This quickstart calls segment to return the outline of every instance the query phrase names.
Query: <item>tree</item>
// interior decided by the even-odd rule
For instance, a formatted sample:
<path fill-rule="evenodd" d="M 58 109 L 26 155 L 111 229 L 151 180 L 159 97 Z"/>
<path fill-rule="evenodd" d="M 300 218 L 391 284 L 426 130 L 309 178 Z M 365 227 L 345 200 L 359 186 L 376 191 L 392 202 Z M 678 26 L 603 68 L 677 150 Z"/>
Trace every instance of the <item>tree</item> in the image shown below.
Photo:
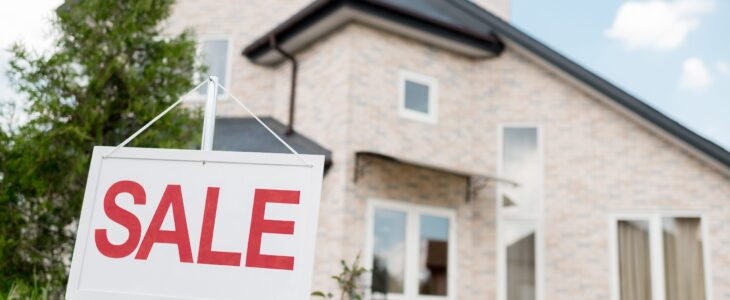
<path fill-rule="evenodd" d="M 193 73 L 200 71 L 195 62 L 195 44 L 189 31 L 171 37 L 162 33 L 162 22 L 170 15 L 172 0 L 107 1 L 103 0 L 68 0 L 56 10 L 53 25 L 57 33 L 54 52 L 39 56 L 19 45 L 14 45 L 8 75 L 16 90 L 26 99 L 28 122 L 11 129 L 3 128 L 0 133 L 0 295 L 14 283 L 47 286 L 54 295 L 62 293 L 73 247 L 76 228 L 84 191 L 91 152 L 94 145 L 117 145 L 176 100 L 192 86 Z M 201 126 L 200 112 L 176 108 L 136 139 L 131 145 L 145 147 L 190 148 L 198 144 Z"/>

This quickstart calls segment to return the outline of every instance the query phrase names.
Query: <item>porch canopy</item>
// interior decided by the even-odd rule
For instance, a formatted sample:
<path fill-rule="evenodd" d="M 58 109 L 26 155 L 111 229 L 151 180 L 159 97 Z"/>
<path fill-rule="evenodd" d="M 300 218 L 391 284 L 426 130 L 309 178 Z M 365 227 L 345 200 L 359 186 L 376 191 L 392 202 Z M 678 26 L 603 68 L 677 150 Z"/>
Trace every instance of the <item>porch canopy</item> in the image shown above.
<path fill-rule="evenodd" d="M 450 174 L 462 177 L 466 180 L 466 202 L 471 201 L 477 191 L 483 187 L 487 181 L 493 181 L 508 184 L 515 186 L 520 186 L 517 182 L 491 174 L 483 173 L 475 173 L 421 162 L 404 158 L 396 157 L 381 153 L 369 151 L 357 151 L 355 154 L 355 168 L 354 181 L 357 182 L 358 178 L 362 176 L 365 168 L 364 162 L 362 158 L 369 157 L 406 165 L 408 165 L 423 169 Z"/>

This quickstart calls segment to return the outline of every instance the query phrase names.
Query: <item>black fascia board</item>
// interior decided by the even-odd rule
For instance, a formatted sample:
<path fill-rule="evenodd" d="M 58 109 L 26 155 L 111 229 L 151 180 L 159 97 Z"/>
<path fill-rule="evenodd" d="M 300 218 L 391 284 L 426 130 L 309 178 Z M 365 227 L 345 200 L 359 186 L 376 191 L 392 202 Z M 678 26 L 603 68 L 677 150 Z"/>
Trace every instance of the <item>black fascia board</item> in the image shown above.
<path fill-rule="evenodd" d="M 694 132 L 613 84 L 576 63 L 540 42 L 477 5 L 465 0 L 446 0 L 455 4 L 465 12 L 478 19 L 488 26 L 499 36 L 511 41 L 530 52 L 596 91 L 604 95 L 618 104 L 681 140 L 727 167 L 730 167 L 730 152 L 718 145 Z"/>
<path fill-rule="evenodd" d="M 348 7 L 372 15 L 437 35 L 450 40 L 477 48 L 499 55 L 504 48 L 503 44 L 495 34 L 486 35 L 473 32 L 441 22 L 397 6 L 378 1 L 366 0 L 320 0 L 313 3 L 274 29 L 253 42 L 242 51 L 242 55 L 248 57 L 250 61 L 255 61 L 269 51 L 273 50 L 269 42 L 269 37 L 273 35 L 278 43 L 282 44 L 311 26 L 342 8 Z"/>
<path fill-rule="evenodd" d="M 496 35 L 492 34 L 487 35 L 478 33 L 454 26 L 448 24 L 403 8 L 385 2 L 368 0 L 347 0 L 348 6 L 378 17 L 386 19 L 439 36 L 449 39 L 455 42 L 460 43 L 484 50 L 499 55 L 504 48 L 503 44 Z"/>
<path fill-rule="evenodd" d="M 312 25 L 325 18 L 344 6 L 344 1 L 340 0 L 320 0 L 314 2 L 275 28 L 253 42 L 242 50 L 242 55 L 247 56 L 252 62 L 264 55 L 266 52 L 274 50 L 270 44 L 269 38 L 272 36 L 275 38 L 277 43 L 282 44 L 293 37 L 305 30 Z"/>

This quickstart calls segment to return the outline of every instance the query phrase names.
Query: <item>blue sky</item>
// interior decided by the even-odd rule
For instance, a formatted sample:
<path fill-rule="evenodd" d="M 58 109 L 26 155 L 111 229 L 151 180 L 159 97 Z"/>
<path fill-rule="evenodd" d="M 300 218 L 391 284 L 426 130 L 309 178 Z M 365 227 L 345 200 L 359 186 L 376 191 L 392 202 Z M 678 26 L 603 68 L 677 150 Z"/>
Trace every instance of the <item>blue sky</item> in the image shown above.
<path fill-rule="evenodd" d="M 730 150 L 730 1 L 718 0 L 511 0 L 511 22 L 523 30 L 619 86 L 683 124 Z M 7 48 L 12 41 L 21 40 L 37 49 L 47 50 L 50 46 L 48 21 L 54 8 L 60 4 L 62 0 L 35 0 L 12 3 L 14 9 L 0 10 L 0 28 L 4 29 L 0 37 L 0 48 Z M 8 57 L 7 52 L 0 50 L 0 100 L 18 99 L 8 87 L 4 74 Z"/>
<path fill-rule="evenodd" d="M 592 1 L 580 0 L 512 0 L 511 20 L 516 26 L 560 52 L 583 65 L 693 130 L 730 150 L 730 1 L 720 0 L 675 0 L 631 1 L 609 0 Z"/>

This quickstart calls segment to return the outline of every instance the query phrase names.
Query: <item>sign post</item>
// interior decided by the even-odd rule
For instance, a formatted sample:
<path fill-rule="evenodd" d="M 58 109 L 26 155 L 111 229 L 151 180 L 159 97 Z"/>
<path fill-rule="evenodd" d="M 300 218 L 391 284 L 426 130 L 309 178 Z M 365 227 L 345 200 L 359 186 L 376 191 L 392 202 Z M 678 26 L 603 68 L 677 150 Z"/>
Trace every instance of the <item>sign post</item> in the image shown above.
<path fill-rule="evenodd" d="M 203 130 L 202 134 L 201 149 L 203 151 L 211 151 L 213 146 L 215 126 L 216 116 L 216 107 L 218 86 L 218 78 L 215 76 L 210 76 L 207 85 L 207 98 L 205 106 Z"/>

